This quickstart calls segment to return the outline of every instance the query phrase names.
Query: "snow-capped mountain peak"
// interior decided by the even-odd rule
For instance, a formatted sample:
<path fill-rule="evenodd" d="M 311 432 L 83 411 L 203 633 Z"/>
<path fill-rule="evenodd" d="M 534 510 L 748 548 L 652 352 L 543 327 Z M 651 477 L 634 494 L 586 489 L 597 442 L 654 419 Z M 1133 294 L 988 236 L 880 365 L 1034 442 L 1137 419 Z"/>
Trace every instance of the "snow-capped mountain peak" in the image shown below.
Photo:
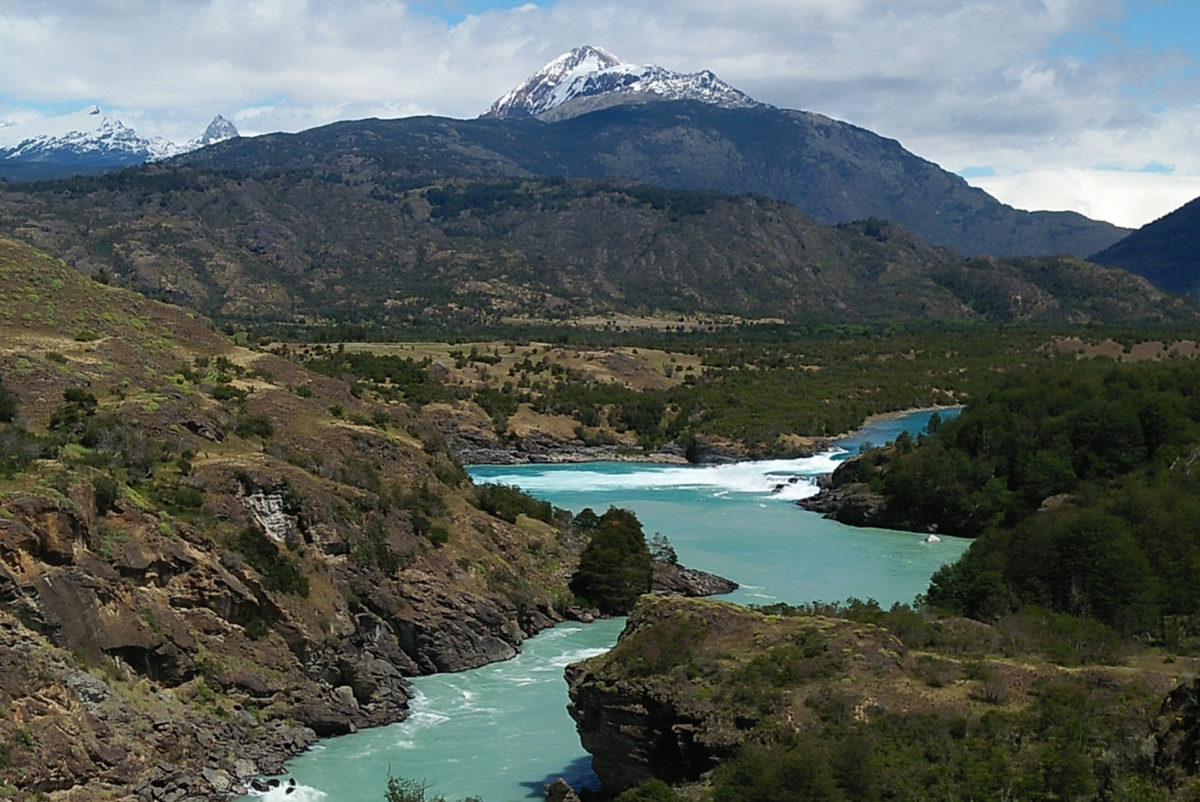
<path fill-rule="evenodd" d="M 217 114 L 209 124 L 201 136 L 190 141 L 186 147 L 188 151 L 241 136 L 234 124 L 222 116 Z"/>
<path fill-rule="evenodd" d="M 605 95 L 640 95 L 676 100 L 697 100 L 727 107 L 740 108 L 761 105 L 743 93 L 722 81 L 709 71 L 687 74 L 677 73 L 655 65 L 635 65 L 624 62 L 604 49 L 588 45 L 576 48 L 551 60 L 524 83 L 499 98 L 482 117 L 521 117 L 542 115 L 575 99 Z"/>
<path fill-rule="evenodd" d="M 0 125 L 0 165 L 28 163 L 42 165 L 44 169 L 52 166 L 53 174 L 68 175 L 80 169 L 108 169 L 135 165 L 167 158 L 240 135 L 233 124 L 218 114 L 201 136 L 181 145 L 159 137 L 145 137 L 110 113 L 94 105 L 72 113 L 8 125 Z"/>
<path fill-rule="evenodd" d="M 179 147 L 164 139 L 143 137 L 116 117 L 97 106 L 91 106 L 72 113 L 25 122 L 0 128 L 0 157 L 7 160 L 87 165 L 124 166 L 173 155 Z"/>

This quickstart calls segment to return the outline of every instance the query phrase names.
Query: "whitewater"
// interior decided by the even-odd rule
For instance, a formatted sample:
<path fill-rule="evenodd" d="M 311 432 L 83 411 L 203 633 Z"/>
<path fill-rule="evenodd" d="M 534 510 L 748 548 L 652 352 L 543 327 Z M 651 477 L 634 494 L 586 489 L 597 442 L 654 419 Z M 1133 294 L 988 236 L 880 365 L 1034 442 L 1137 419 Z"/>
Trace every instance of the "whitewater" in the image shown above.
<path fill-rule="evenodd" d="M 874 598 L 882 604 L 907 603 L 924 591 L 934 570 L 960 556 L 967 542 L 948 538 L 930 545 L 919 534 L 847 527 L 797 507 L 794 501 L 816 492 L 815 480 L 867 443 L 884 444 L 903 431 L 918 432 L 928 425 L 929 411 L 874 422 L 829 452 L 802 459 L 755 461 L 716 466 L 691 466 L 615 463 L 470 467 L 474 481 L 512 484 L 575 513 L 587 506 L 600 513 L 613 505 L 634 510 L 648 535 L 658 532 L 667 535 L 684 565 L 722 574 L 741 583 L 741 589 L 723 598 L 743 604 L 794 603 Z M 526 641 L 518 658 L 469 671 L 413 679 L 417 695 L 407 722 L 326 740 L 287 765 L 298 784 L 290 794 L 282 788 L 265 795 L 266 800 L 377 802 L 382 799 L 388 773 L 428 782 L 430 792 L 454 800 L 474 795 L 490 802 L 540 799 L 543 784 L 561 775 L 577 787 L 596 784 L 566 709 L 566 685 L 561 672 L 567 664 L 604 651 L 616 641 L 623 618 L 588 625 L 565 623 Z"/>

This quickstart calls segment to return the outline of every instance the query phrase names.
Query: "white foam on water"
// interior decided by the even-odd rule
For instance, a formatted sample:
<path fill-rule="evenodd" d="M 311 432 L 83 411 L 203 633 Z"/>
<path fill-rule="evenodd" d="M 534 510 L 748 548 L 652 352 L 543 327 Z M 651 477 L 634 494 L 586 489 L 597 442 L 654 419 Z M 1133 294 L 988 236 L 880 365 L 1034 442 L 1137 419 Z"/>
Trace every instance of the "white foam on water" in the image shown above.
<path fill-rule="evenodd" d="M 835 457 L 842 451 L 832 451 L 805 458 L 750 461 L 710 466 L 670 466 L 652 465 L 624 466 L 616 472 L 583 469 L 563 470 L 551 469 L 494 474 L 478 477 L 476 481 L 515 485 L 531 493 L 589 492 L 606 493 L 618 490 L 653 490 L 690 489 L 707 490 L 716 496 L 732 493 L 748 493 L 770 495 L 783 500 L 792 501 L 812 495 L 817 491 L 812 477 L 831 472 L 839 464 Z"/>
<path fill-rule="evenodd" d="M 586 648 L 570 651 L 550 658 L 546 663 L 549 667 L 555 670 L 555 677 L 558 678 L 558 671 L 570 664 L 577 662 L 606 653 L 609 650 L 605 648 Z"/>
<path fill-rule="evenodd" d="M 279 787 L 263 792 L 251 790 L 248 795 L 268 802 L 317 802 L 328 799 L 328 794 L 315 788 L 301 784 L 291 785 L 285 780 Z"/>
<path fill-rule="evenodd" d="M 438 725 L 449 721 L 451 717 L 432 711 L 414 711 L 405 719 L 405 723 L 410 726 L 420 728 L 426 728 Z"/>
<path fill-rule="evenodd" d="M 541 678 L 532 676 L 512 675 L 507 678 L 508 683 L 519 687 L 541 683 L 546 681 L 544 677 Z"/>

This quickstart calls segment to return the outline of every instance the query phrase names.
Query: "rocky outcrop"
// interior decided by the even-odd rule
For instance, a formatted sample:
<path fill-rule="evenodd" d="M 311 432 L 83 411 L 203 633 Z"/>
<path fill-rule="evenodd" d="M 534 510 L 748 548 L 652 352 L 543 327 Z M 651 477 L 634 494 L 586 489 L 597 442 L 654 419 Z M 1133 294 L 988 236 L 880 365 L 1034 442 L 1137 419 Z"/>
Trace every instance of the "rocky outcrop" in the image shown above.
<path fill-rule="evenodd" d="M 581 802 L 580 797 L 568 783 L 563 778 L 559 777 L 553 781 L 544 785 L 543 790 L 543 799 L 547 802 Z"/>
<path fill-rule="evenodd" d="M 371 426 L 341 424 L 320 407 L 316 426 L 287 390 L 259 388 L 248 410 L 273 417 L 278 428 L 271 449 L 290 458 L 287 462 L 259 449 L 237 454 L 237 440 L 227 436 L 222 455 L 203 455 L 204 439 L 180 425 L 177 430 L 189 452 L 186 478 L 173 462 L 137 485 L 117 481 L 101 505 L 96 494 L 106 475 L 86 466 L 54 461 L 8 480 L 0 501 L 0 710 L 0 744 L 7 745 L 0 771 L 0 796 L 107 794 L 113 798 L 218 800 L 242 793 L 254 777 L 281 772 L 285 761 L 320 738 L 402 720 L 411 697 L 407 676 L 469 668 L 514 656 L 528 636 L 564 618 L 551 598 L 561 598 L 578 552 L 549 528 L 520 528 L 477 510 L 461 494 L 439 482 L 430 464 L 450 459 Z"/>
<path fill-rule="evenodd" d="M 288 514 L 285 508 L 285 498 L 279 493 L 268 494 L 260 491 L 242 498 L 243 503 L 251 513 L 259 527 L 270 537 L 279 542 L 296 542 L 296 522 L 294 517 Z"/>
<path fill-rule="evenodd" d="M 305 530 L 323 519 L 318 495 L 291 512 L 286 538 L 309 550 L 311 582 L 320 582 L 322 602 L 269 589 L 268 579 L 238 554 L 221 548 L 190 526 L 168 521 L 122 497 L 102 520 L 65 497 L 12 493 L 0 503 L 0 668 L 0 704 L 14 715 L 0 726 L 0 741 L 35 733 L 12 757 L 22 768 L 22 790 L 49 791 L 109 782 L 132 786 L 143 799 L 223 799 L 242 791 L 251 777 L 281 771 L 285 759 L 320 738 L 403 719 L 411 694 L 405 676 L 469 668 L 514 656 L 525 637 L 562 618 L 545 596 L 510 579 L 514 594 L 488 593 L 468 571 L 434 551 L 408 559 L 413 565 L 386 575 L 360 558 L 326 557 L 305 540 Z M 236 482 L 207 477 L 213 491 L 228 484 L 230 495 L 210 500 L 216 514 L 232 514 L 274 539 L 268 520 L 284 515 L 280 504 L 271 505 L 266 523 L 260 505 L 244 505 L 232 487 L 257 478 L 244 470 Z M 523 540 L 503 522 L 484 518 L 491 544 L 519 560 Z M 30 646 L 46 653 L 37 688 L 23 681 Z"/>
<path fill-rule="evenodd" d="M 886 498 L 882 495 L 871 491 L 867 484 L 854 483 L 834 488 L 822 488 L 818 494 L 796 501 L 797 505 L 810 511 L 816 512 L 842 523 L 853 526 L 886 528 L 892 524 Z"/>
<path fill-rule="evenodd" d="M 318 737 L 402 720 L 410 697 L 406 676 L 472 667 L 514 655 L 525 638 L 565 616 L 566 585 L 583 546 L 539 521 L 518 526 L 477 509 L 472 489 L 433 424 L 403 404 L 373 400 L 340 380 L 312 373 L 282 357 L 235 346 L 194 315 L 94 281 L 45 255 L 0 237 L 0 268 L 10 300 L 0 306 L 0 479 L 0 798 L 27 798 L 41 793 L 67 798 L 217 799 L 237 794 L 251 775 L 281 771 L 283 761 Z"/>
<path fill-rule="evenodd" d="M 888 528 L 896 524 L 885 496 L 871 489 L 868 479 L 886 459 L 876 456 L 877 461 L 869 465 L 859 457 L 853 457 L 841 463 L 832 474 L 820 477 L 818 481 L 819 493 L 797 501 L 797 505 L 848 525 L 854 526 Z"/>
<path fill-rule="evenodd" d="M 927 755 L 938 754 L 948 736 L 965 743 L 994 737 L 996 721 L 1007 721 L 1005 753 L 1027 750 L 1012 761 L 1041 760 L 1046 714 L 1030 715 L 1056 688 L 1067 691 L 1072 705 L 1087 700 L 1092 711 L 1111 710 L 1123 729 L 1108 742 L 1181 777 L 1198 772 L 1196 755 L 1199 685 L 1189 681 L 1171 693 L 1154 723 L 1154 704 L 1176 684 L 1171 670 L 1119 666 L 1072 669 L 1040 661 L 1034 654 L 1011 660 L 1011 634 L 972 620 L 927 618 L 911 611 L 869 617 L 896 625 L 896 635 L 877 623 L 785 609 L 770 615 L 715 600 L 642 597 L 611 652 L 566 667 L 571 715 L 605 794 L 616 795 L 653 777 L 674 785 L 696 783 L 745 744 L 781 746 L 777 756 L 798 745 L 822 746 L 861 737 L 884 766 L 915 759 L 918 773 L 928 771 Z M 1123 706 L 1127 703 L 1140 711 L 1137 726 Z"/>
<path fill-rule="evenodd" d="M 662 560 L 654 560 L 652 564 L 653 570 L 652 576 L 651 593 L 662 596 L 703 597 L 726 594 L 738 589 L 738 583 L 712 573 L 684 567 L 674 563 Z"/>
<path fill-rule="evenodd" d="M 809 615 L 792 618 L 769 616 L 724 602 L 696 599 L 669 599 L 646 596 L 639 601 L 616 645 L 609 653 L 566 667 L 570 706 L 583 747 L 593 756 L 593 767 L 606 792 L 615 794 L 654 777 L 672 784 L 697 780 L 735 752 L 739 745 L 783 726 L 800 728 L 816 714 L 802 702 L 806 694 L 825 683 L 843 693 L 859 687 L 864 697 L 870 697 L 869 685 L 859 683 L 865 678 L 903 680 L 908 661 L 904 644 L 880 628 Z M 913 698 L 899 693 L 892 704 L 900 708 L 913 702 Z M 775 670 L 785 671 L 786 680 L 772 678 Z M 789 685 L 799 688 L 793 698 Z"/>

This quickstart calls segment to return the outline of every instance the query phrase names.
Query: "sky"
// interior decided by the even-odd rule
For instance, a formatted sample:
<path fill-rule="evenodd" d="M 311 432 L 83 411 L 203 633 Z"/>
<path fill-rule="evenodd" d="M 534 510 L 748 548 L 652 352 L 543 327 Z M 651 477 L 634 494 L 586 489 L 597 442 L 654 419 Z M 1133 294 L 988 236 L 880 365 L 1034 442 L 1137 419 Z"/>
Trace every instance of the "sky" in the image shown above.
<path fill-rule="evenodd" d="M 628 62 L 691 72 L 707 69 L 761 102 L 825 114 L 900 141 L 907 149 L 952 171 L 1019 209 L 1067 209 L 1134 228 L 1200 197 L 1200 1 L 1187 0 L 537 0 L 0 0 L 0 121 L 19 122 L 98 104 L 141 132 L 182 142 L 194 137 L 220 112 L 246 134 L 300 130 L 337 120 L 426 114 L 472 118 L 552 58 L 583 43 L 601 46 Z"/>

